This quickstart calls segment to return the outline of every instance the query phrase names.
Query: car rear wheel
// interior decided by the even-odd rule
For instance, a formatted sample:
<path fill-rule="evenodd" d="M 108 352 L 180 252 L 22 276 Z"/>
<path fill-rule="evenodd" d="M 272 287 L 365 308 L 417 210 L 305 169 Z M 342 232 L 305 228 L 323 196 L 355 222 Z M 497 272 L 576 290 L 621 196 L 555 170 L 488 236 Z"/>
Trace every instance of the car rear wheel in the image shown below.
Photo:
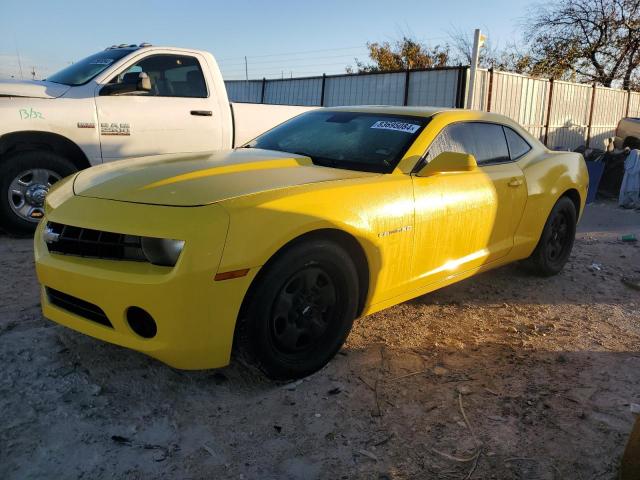
<path fill-rule="evenodd" d="M 575 239 L 577 216 L 576 208 L 572 200 L 567 197 L 561 197 L 554 206 L 548 218 L 537 247 L 527 262 L 534 272 L 542 276 L 552 276 L 560 272 L 569 258 Z"/>
<path fill-rule="evenodd" d="M 4 157 L 0 163 L 0 227 L 13 234 L 22 235 L 32 234 L 44 213 L 44 202 L 46 195 L 53 184 L 77 170 L 71 162 L 56 153 L 40 150 L 17 151 Z"/>
<path fill-rule="evenodd" d="M 320 369 L 334 357 L 348 336 L 357 313 L 358 297 L 358 275 L 354 264 L 348 253 L 338 245 L 326 240 L 314 240 L 295 245 L 278 256 L 257 279 L 257 283 L 252 290 L 241 326 L 241 344 L 255 362 L 270 378 L 283 380 L 304 377 Z"/>

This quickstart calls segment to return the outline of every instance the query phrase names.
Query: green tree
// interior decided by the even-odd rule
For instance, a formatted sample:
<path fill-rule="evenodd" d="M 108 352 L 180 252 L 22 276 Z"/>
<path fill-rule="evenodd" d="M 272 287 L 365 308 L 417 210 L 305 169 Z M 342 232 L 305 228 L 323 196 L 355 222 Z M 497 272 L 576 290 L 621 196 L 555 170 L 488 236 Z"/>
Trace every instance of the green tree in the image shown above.
<path fill-rule="evenodd" d="M 381 43 L 373 42 L 367 43 L 370 61 L 368 62 L 355 59 L 355 67 L 347 66 L 347 73 L 378 72 L 439 67 L 448 65 L 449 59 L 449 47 L 437 45 L 433 47 L 429 47 L 411 38 L 403 37 L 402 39 L 393 43 L 385 42 Z"/>

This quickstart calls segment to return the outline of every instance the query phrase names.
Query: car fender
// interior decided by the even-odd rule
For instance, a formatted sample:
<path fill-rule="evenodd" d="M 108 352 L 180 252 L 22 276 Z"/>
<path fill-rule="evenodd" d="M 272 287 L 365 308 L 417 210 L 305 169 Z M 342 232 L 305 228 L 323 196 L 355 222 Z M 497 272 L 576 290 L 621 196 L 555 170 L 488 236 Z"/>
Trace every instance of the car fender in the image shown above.
<path fill-rule="evenodd" d="M 514 248 L 511 255 L 514 260 L 529 257 L 537 245 L 550 212 L 560 197 L 571 191 L 576 191 L 579 198 L 579 208 L 577 214 L 581 215 L 585 207 L 588 184 L 588 174 L 584 160 L 581 154 L 570 152 L 554 152 L 548 151 L 541 155 L 531 158 L 527 158 L 520 162 L 520 166 L 525 176 L 527 189 L 527 200 L 522 217 L 514 238 Z"/>
<path fill-rule="evenodd" d="M 410 176 L 405 175 L 381 175 L 376 182 L 361 178 L 331 182 L 331 186 L 319 184 L 310 185 L 243 197 L 222 202 L 230 217 L 229 230 L 219 272 L 225 272 L 249 268 L 258 269 L 267 263 L 275 254 L 292 241 L 306 234 L 320 230 L 338 230 L 351 236 L 358 242 L 366 257 L 370 278 L 368 303 L 380 301 L 396 294 L 403 288 L 409 277 L 413 242 L 413 201 Z M 376 190 L 376 198 L 366 193 Z"/>

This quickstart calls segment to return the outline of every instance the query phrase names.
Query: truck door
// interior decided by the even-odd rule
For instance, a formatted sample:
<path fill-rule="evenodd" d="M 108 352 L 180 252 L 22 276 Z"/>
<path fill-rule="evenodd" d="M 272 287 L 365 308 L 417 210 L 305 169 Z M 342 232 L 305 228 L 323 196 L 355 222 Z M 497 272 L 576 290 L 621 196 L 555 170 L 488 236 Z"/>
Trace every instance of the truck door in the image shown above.
<path fill-rule="evenodd" d="M 107 160 L 154 154 L 202 152 L 217 150 L 223 146 L 221 119 L 215 109 L 215 92 L 208 88 L 203 73 L 202 66 L 207 64 L 196 54 L 153 54 L 140 60 L 136 59 L 108 81 L 108 85 L 100 89 L 95 97 L 99 127 L 102 157 Z M 137 83 L 141 72 L 146 73 L 151 82 L 151 91 L 130 91 L 126 93 L 112 93 L 114 89 L 104 88 L 114 84 Z"/>

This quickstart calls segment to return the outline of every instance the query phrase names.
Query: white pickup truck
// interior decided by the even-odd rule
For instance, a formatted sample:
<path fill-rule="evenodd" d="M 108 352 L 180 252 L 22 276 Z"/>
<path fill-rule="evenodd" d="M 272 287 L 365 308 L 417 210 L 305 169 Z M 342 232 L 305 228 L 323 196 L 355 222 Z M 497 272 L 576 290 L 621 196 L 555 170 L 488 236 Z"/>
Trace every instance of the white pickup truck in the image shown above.
<path fill-rule="evenodd" d="M 33 231 L 43 214 L 43 202 L 49 187 L 55 182 L 77 170 L 104 162 L 131 157 L 172 153 L 199 153 L 231 148 L 244 143 L 276 125 L 308 109 L 303 107 L 229 103 L 224 82 L 216 61 L 210 53 L 196 50 L 140 44 L 114 46 L 77 62 L 42 81 L 0 81 L 0 227 L 12 233 L 27 233 Z"/>

